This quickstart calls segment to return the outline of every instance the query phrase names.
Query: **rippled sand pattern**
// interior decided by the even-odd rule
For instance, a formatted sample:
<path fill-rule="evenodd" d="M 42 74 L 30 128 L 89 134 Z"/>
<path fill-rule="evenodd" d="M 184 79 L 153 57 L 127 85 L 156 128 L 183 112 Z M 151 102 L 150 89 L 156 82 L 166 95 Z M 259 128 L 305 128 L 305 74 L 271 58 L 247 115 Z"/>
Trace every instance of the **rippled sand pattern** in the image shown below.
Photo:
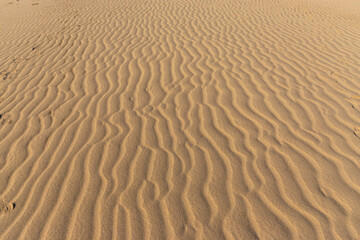
<path fill-rule="evenodd" d="M 19 0 L 0 0 L 0 239 L 246 239 L 325 239 L 360 239 L 360 8 L 342 7 L 340 0 L 318 1 L 262 0 Z"/>

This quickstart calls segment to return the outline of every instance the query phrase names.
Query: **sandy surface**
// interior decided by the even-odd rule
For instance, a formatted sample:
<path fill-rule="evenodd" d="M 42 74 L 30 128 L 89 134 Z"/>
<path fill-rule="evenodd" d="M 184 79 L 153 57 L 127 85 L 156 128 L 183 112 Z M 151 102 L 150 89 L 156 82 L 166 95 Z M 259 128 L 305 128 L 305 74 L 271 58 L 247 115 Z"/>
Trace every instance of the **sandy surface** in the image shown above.
<path fill-rule="evenodd" d="M 235 239 L 325 239 L 360 239 L 360 5 L 358 0 L 119 0 L 0 0 L 0 239 Z"/>

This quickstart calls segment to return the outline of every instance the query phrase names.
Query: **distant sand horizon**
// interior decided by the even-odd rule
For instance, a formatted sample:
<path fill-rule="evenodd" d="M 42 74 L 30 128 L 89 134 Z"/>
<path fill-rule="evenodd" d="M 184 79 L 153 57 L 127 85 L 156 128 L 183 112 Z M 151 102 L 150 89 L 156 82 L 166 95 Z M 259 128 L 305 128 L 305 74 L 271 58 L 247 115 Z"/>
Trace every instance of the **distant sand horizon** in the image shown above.
<path fill-rule="evenodd" d="M 360 1 L 354 0 L 223 0 L 97 0 L 1 0 L 0 5 L 0 239 L 102 240 L 113 239 L 237 239 L 286 240 L 292 239 L 351 240 L 360 239 Z"/>

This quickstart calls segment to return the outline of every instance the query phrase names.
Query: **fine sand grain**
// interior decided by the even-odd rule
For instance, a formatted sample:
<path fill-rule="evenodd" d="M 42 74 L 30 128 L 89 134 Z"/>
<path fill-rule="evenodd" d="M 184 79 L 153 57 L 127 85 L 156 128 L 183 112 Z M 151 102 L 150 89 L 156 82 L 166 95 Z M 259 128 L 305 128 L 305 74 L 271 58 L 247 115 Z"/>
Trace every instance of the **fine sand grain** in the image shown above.
<path fill-rule="evenodd" d="M 360 5 L 358 0 L 86 0 L 0 0 L 0 239 L 102 240 L 113 239 L 265 239 L 324 239 L 360 239 Z"/>

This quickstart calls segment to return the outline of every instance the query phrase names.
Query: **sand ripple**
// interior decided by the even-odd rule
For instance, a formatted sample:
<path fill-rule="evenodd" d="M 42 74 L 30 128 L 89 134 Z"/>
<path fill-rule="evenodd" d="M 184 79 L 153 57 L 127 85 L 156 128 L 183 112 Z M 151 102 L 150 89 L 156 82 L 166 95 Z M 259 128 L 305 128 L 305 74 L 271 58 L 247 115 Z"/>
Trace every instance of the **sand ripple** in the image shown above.
<path fill-rule="evenodd" d="M 2 0 L 0 9 L 0 239 L 327 239 L 360 239 L 360 9 L 338 8 L 338 0 L 313 2 L 308 1 L 230 0 L 155 0 L 133 1 L 125 0 L 51 1 L 9 0 L 9 4 Z"/>

